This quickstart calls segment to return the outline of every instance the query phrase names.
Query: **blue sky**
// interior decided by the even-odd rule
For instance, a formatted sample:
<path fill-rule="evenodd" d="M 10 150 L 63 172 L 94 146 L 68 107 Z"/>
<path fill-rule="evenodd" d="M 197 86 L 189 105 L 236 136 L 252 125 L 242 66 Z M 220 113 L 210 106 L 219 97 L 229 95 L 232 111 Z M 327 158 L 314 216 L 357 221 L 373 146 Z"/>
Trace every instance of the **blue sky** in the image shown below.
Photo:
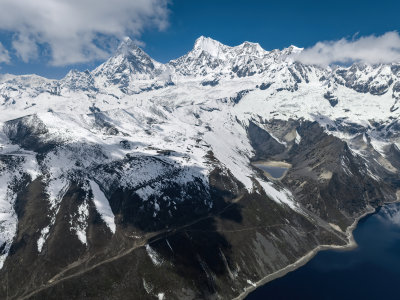
<path fill-rule="evenodd" d="M 34 73 L 51 78 L 61 78 L 72 68 L 91 70 L 105 59 L 117 45 L 120 38 L 124 35 L 129 35 L 141 43 L 146 52 L 158 61 L 165 62 L 183 55 L 192 48 L 195 39 L 201 35 L 209 36 L 227 45 L 236 45 L 246 41 L 258 42 L 266 50 L 286 47 L 292 44 L 301 47 L 311 47 L 319 41 L 356 38 L 360 36 L 381 35 L 387 32 L 400 30 L 400 19 L 398 15 L 400 8 L 400 1 L 269 1 L 249 0 L 245 1 L 211 0 L 194 1 L 190 0 L 167 0 L 104 1 L 104 9 L 92 9 L 90 5 L 101 6 L 90 0 L 81 0 L 88 5 L 77 4 L 69 10 L 75 24 L 69 23 L 70 18 L 66 12 L 64 21 L 58 16 L 65 11 L 58 10 L 48 11 L 45 17 L 38 14 L 36 10 L 54 6 L 51 0 L 40 1 L 42 8 L 36 5 L 26 8 L 31 0 L 20 0 L 26 2 L 22 10 L 12 0 L 0 0 L 0 34 L 0 41 L 8 55 L 8 63 L 0 63 L 0 72 L 18 74 Z M 107 3 L 121 6 L 121 10 L 114 9 L 111 14 Z M 45 29 L 47 20 L 54 30 Z M 82 18 L 75 17 L 77 11 L 82 13 Z M 101 19 L 107 19 L 109 23 L 105 21 L 103 26 Z M 86 29 L 80 31 L 79 24 Z M 71 0 L 72 5 L 80 2 Z M 30 20 L 25 25 L 22 20 Z M 86 40 L 92 47 L 84 44 Z M 46 19 L 53 14 L 54 18 Z"/>

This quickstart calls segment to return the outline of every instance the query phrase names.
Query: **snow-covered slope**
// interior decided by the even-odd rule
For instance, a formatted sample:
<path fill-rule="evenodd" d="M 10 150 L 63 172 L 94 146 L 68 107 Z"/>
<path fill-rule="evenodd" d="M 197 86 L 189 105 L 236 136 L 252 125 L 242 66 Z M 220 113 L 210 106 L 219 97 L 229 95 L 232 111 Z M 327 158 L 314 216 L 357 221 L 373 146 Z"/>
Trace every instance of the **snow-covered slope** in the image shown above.
<path fill-rule="evenodd" d="M 343 152 L 341 168 L 349 174 L 347 160 L 365 160 L 373 154 L 379 164 L 391 172 L 393 167 L 387 158 L 390 147 L 399 147 L 398 101 L 400 93 L 400 64 L 370 66 L 356 64 L 350 67 L 321 67 L 301 64 L 294 59 L 302 49 L 292 46 L 282 50 L 265 51 L 259 44 L 246 42 L 238 46 L 231 47 L 201 36 L 189 53 L 166 64 L 157 63 L 129 39 L 125 39 L 111 58 L 91 72 L 70 71 L 62 80 L 50 80 L 33 75 L 21 76 L 2 76 L 0 82 L 0 169 L 0 225 L 1 267 L 7 256 L 17 231 L 18 216 L 15 210 L 16 186 L 36 179 L 43 182 L 48 216 L 38 229 L 37 253 L 44 251 L 66 196 L 74 188 L 80 189 L 80 201 L 69 213 L 70 230 L 86 248 L 90 243 L 88 224 L 91 202 L 106 226 L 103 230 L 114 236 L 125 229 L 135 209 L 143 214 L 132 224 L 143 230 L 144 226 L 159 230 L 176 219 L 210 211 L 215 205 L 212 195 L 212 179 L 217 169 L 222 177 L 231 178 L 225 187 L 231 194 L 239 190 L 243 193 L 265 195 L 279 206 L 302 215 L 310 208 L 296 198 L 299 190 L 289 188 L 280 182 L 270 180 L 250 163 L 258 151 L 249 135 L 251 124 L 260 128 L 287 152 L 305 143 L 307 131 L 300 131 L 302 122 L 315 121 L 328 133 L 348 143 L 351 150 Z M 294 119 L 301 124 L 282 135 L 282 128 L 267 125 L 273 120 L 281 120 L 291 125 Z M 375 180 L 380 180 L 366 162 L 360 170 Z M 115 200 L 116 195 L 125 200 L 127 191 L 133 202 L 128 204 Z M 324 180 L 333 175 L 326 170 L 318 176 Z M 142 221 L 146 215 L 146 226 Z"/>
<path fill-rule="evenodd" d="M 348 68 L 329 68 L 324 69 L 295 62 L 293 58 L 302 49 L 292 46 L 282 50 L 265 51 L 259 44 L 246 42 L 236 47 L 227 46 L 209 38 L 200 37 L 189 53 L 164 65 L 151 58 L 128 38 L 121 43 L 114 56 L 91 72 L 70 71 L 61 81 L 49 80 L 34 75 L 6 78 L 0 85 L 0 94 L 2 98 L 1 115 L 4 131 L 11 132 L 18 129 L 7 124 L 8 120 L 35 114 L 35 120 L 27 121 L 32 128 L 42 123 L 43 131 L 40 135 L 46 141 L 53 140 L 60 148 L 79 143 L 85 147 L 95 147 L 103 162 L 121 159 L 129 152 L 145 155 L 153 155 L 159 149 L 167 149 L 176 153 L 172 160 L 182 165 L 195 166 L 205 181 L 210 170 L 207 166 L 206 153 L 211 150 L 222 165 L 228 169 L 248 190 L 252 190 L 256 176 L 249 163 L 253 151 L 246 136 L 246 127 L 249 120 L 303 118 L 319 122 L 335 135 L 351 138 L 351 133 L 341 129 L 356 123 L 380 145 L 385 142 L 384 136 L 390 126 L 397 123 L 398 115 L 397 104 L 400 69 L 397 64 L 376 66 L 354 65 Z M 75 157 L 70 162 L 64 152 L 62 166 L 59 160 L 53 161 L 63 174 L 68 173 L 64 165 L 70 170 Z M 58 150 L 47 157 L 56 160 L 56 154 L 66 150 Z M 85 169 L 96 156 L 83 161 Z M 55 180 L 58 176 L 49 174 L 49 181 Z M 9 154 L 7 146 L 0 153 Z M 373 122 L 379 122 L 379 131 Z M 156 192 L 147 188 L 146 193 Z"/>
<path fill-rule="evenodd" d="M 114 55 L 104 63 L 95 69 L 92 73 L 98 87 L 112 93 L 113 87 L 126 93 L 130 93 L 133 91 L 141 91 L 138 87 L 143 86 L 143 82 L 146 89 L 148 84 L 154 84 L 160 80 L 162 84 L 170 79 L 169 76 L 169 69 L 164 65 L 157 62 L 150 57 L 141 49 L 134 44 L 132 40 L 126 38 L 120 45 Z"/>

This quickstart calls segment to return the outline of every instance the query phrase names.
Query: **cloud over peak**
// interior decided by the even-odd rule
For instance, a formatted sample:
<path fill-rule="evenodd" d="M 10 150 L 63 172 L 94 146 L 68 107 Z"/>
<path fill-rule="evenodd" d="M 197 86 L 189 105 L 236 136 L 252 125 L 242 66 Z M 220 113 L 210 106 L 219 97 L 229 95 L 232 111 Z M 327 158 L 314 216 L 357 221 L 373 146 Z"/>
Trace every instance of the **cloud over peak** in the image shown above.
<path fill-rule="evenodd" d="M 38 1 L 24 0 L 0 0 L 1 7 L 0 14 L 0 29 L 14 33 L 12 46 L 18 56 L 26 62 L 39 57 L 39 52 L 42 48 L 47 49 L 51 65 L 64 65 L 89 62 L 98 59 L 103 59 L 109 55 L 110 47 L 110 41 L 120 39 L 127 35 L 139 37 L 144 30 L 151 27 L 163 30 L 168 24 L 168 0 L 42 0 Z M 2 46 L 0 47 L 0 62 L 4 62 Z"/>
<path fill-rule="evenodd" d="M 391 31 L 379 36 L 373 35 L 356 38 L 351 40 L 343 38 L 336 41 L 331 41 L 317 42 L 314 46 L 305 49 L 294 58 L 297 60 L 306 64 L 312 64 L 326 66 L 332 64 L 344 64 L 356 62 L 361 62 L 369 64 L 385 63 L 400 62 L 400 37 L 397 31 Z"/>

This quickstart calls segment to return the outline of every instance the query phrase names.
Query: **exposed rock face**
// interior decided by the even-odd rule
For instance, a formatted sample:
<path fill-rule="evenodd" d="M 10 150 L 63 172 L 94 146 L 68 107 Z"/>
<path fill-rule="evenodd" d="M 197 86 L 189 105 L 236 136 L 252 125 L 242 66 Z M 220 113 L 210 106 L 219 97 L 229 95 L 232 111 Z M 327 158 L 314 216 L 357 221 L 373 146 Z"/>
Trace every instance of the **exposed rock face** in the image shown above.
<path fill-rule="evenodd" d="M 21 299 L 147 299 L 162 298 L 171 299 L 231 299 L 241 294 L 249 285 L 289 265 L 320 245 L 344 245 L 348 243 L 347 229 L 362 213 L 396 199 L 396 192 L 400 186 L 398 86 L 399 69 L 397 64 L 376 66 L 354 65 L 348 68 L 322 68 L 300 64 L 293 60 L 293 54 L 302 50 L 292 46 L 283 50 L 265 51 L 257 44 L 247 42 L 235 47 L 230 47 L 201 36 L 190 53 L 167 64 L 157 63 L 127 38 L 112 58 L 91 72 L 72 71 L 60 82 L 33 76 L 5 76 L 0 84 L 1 107 L 0 164 L 0 298 Z M 263 171 L 252 165 L 254 161 L 283 162 L 291 166 L 282 179 L 270 180 Z"/>
<path fill-rule="evenodd" d="M 272 156 L 284 152 L 286 146 L 275 139 L 266 131 L 259 127 L 250 120 L 248 128 L 248 135 L 252 146 L 255 151 L 255 155 L 254 160 L 266 160 Z"/>

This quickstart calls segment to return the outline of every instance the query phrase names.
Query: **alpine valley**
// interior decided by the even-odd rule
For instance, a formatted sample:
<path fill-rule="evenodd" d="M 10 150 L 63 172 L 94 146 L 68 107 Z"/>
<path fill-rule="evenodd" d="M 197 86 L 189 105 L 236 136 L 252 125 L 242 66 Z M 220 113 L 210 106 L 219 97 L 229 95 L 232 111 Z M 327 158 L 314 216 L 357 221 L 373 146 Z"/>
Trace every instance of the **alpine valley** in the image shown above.
<path fill-rule="evenodd" d="M 352 230 L 360 217 L 387 203 L 398 201 L 400 158 L 400 64 L 367 65 L 359 63 L 346 67 L 305 65 L 295 59 L 303 49 L 292 46 L 282 50 L 265 51 L 259 44 L 246 42 L 233 48 L 208 38 L 199 37 L 190 53 L 164 64 L 155 61 L 128 38 L 123 41 L 113 56 L 93 71 L 70 71 L 62 80 L 52 80 L 33 75 L 0 75 L 0 299 L 221 299 L 244 298 L 250 290 L 306 262 L 317 250 L 353 246 Z M 278 178 L 259 166 L 280 167 L 286 171 Z"/>

